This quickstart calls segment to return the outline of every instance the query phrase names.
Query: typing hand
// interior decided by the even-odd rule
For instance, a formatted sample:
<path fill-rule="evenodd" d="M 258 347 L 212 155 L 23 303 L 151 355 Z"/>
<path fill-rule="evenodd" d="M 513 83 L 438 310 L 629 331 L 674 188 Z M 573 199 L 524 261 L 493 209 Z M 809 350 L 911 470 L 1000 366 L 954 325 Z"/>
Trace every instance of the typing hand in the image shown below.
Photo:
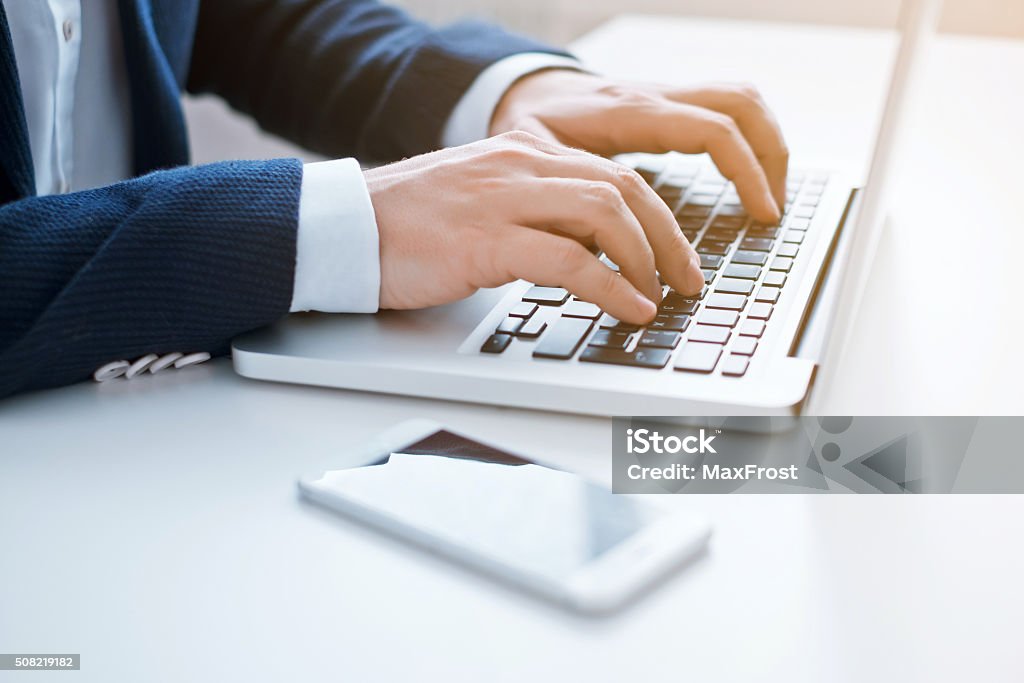
<path fill-rule="evenodd" d="M 466 297 L 482 287 L 493 287 L 521 278 L 542 285 L 561 286 L 624 321 L 643 324 L 654 318 L 661 291 L 656 268 L 673 288 L 686 295 L 698 292 L 704 284 L 699 258 L 683 236 L 670 210 L 636 173 L 607 159 L 516 131 L 468 145 L 438 151 L 367 171 L 365 175 L 380 234 L 381 286 L 380 307 L 406 309 L 438 305 Z M 621 277 L 586 249 L 595 243 L 620 267 Z"/>
<path fill-rule="evenodd" d="M 708 152 L 722 174 L 733 181 L 746 209 L 757 220 L 772 224 L 780 218 L 779 207 L 784 205 L 788 152 L 778 125 L 757 91 L 748 86 L 712 85 L 694 88 L 622 83 L 571 70 L 547 70 L 526 76 L 511 87 L 500 102 L 491 122 L 491 134 L 522 129 L 544 138 L 606 156 L 629 152 Z"/>

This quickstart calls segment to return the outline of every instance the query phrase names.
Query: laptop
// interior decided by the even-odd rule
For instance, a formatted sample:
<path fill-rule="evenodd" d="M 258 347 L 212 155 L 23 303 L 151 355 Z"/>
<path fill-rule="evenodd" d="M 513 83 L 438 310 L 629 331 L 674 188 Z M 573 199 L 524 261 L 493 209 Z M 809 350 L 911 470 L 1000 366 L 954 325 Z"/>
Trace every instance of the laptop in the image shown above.
<path fill-rule="evenodd" d="M 298 314 L 233 341 L 233 365 L 239 374 L 256 379 L 538 409 L 602 415 L 744 415 L 787 419 L 811 410 L 839 363 L 865 286 L 884 219 L 885 194 L 896 132 L 918 52 L 937 22 L 941 0 L 903 0 L 902 36 L 866 185 L 858 189 L 840 174 L 820 169 L 795 169 L 789 173 L 784 216 L 777 226 L 757 224 L 746 214 L 732 185 L 709 164 L 681 155 L 624 155 L 616 159 L 635 168 L 672 209 L 683 232 L 701 256 L 706 285 L 698 296 L 687 297 L 667 289 L 656 320 L 644 327 L 625 325 L 562 289 L 520 281 L 443 306 L 415 311 L 383 311 L 376 314 Z"/>

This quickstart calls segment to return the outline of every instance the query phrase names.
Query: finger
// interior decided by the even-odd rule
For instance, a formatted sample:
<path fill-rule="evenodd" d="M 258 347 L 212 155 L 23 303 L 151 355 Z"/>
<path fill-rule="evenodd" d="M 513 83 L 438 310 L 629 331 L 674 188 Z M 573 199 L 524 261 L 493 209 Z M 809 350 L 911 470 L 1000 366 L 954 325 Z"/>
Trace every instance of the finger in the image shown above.
<path fill-rule="evenodd" d="M 656 306 L 650 299 L 636 289 L 626 278 L 619 275 L 602 263 L 577 241 L 523 226 L 496 229 L 491 254 L 492 267 L 509 279 L 522 279 L 542 285 L 563 287 L 581 299 L 592 302 L 608 313 L 621 320 L 636 324 L 646 324 L 656 315 Z"/>
<path fill-rule="evenodd" d="M 572 178 L 541 178 L 517 189 L 515 219 L 517 223 L 544 229 L 557 229 L 570 236 L 580 239 L 591 239 L 619 266 L 621 274 L 656 304 L 660 302 L 662 288 L 657 276 L 654 254 L 641 225 L 616 186 L 610 183 Z"/>
<path fill-rule="evenodd" d="M 696 294 L 705 285 L 699 257 L 683 235 L 675 218 L 665 203 L 643 180 L 635 171 L 615 162 L 578 150 L 566 150 L 561 156 L 538 160 L 535 172 L 545 177 L 574 178 L 595 182 L 611 184 L 618 190 L 630 211 L 637 218 L 655 258 L 655 265 L 670 286 L 682 294 Z M 622 268 L 624 264 L 619 255 L 609 253 L 609 257 Z"/>
<path fill-rule="evenodd" d="M 733 182 L 744 205 L 755 219 L 775 224 L 782 216 L 772 194 L 764 171 L 751 147 L 740 131 L 735 121 L 729 116 L 691 105 L 673 104 L 657 115 L 664 118 L 664 125 L 657 127 L 656 135 L 660 137 L 663 147 L 680 151 L 707 152 L 722 174 Z M 673 117 L 671 109 L 679 109 Z"/>
<path fill-rule="evenodd" d="M 743 85 L 724 84 L 692 88 L 666 90 L 666 96 L 675 101 L 702 107 L 725 114 L 734 119 L 753 150 L 766 175 L 774 198 L 780 208 L 785 205 L 789 152 L 780 127 L 776 119 L 757 90 L 751 86 Z"/>

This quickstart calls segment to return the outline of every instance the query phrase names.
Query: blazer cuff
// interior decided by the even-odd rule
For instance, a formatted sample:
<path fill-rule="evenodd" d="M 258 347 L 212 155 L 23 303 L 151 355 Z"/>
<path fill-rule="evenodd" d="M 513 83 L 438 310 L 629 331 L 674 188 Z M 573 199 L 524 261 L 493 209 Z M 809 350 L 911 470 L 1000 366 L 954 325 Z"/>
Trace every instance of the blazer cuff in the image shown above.
<path fill-rule="evenodd" d="M 294 286 L 290 312 L 315 311 L 338 313 L 371 313 L 378 311 L 380 284 L 379 239 L 374 211 L 362 171 L 355 159 L 347 158 L 304 165 L 299 205 Z"/>
<path fill-rule="evenodd" d="M 547 53 L 529 52 L 506 57 L 486 68 L 473 82 L 454 108 L 445 125 L 442 135 L 442 145 L 448 147 L 466 144 L 489 137 L 490 125 L 495 110 L 504 95 L 513 84 L 523 77 L 541 70 L 556 68 L 583 70 L 581 65 L 575 58 Z"/>

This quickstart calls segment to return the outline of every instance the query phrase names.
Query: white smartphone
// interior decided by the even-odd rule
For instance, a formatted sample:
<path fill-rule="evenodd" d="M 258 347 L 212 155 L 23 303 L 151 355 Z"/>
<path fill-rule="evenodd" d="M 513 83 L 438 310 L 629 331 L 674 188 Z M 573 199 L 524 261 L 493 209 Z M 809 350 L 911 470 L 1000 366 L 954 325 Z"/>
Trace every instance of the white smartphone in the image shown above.
<path fill-rule="evenodd" d="M 696 516 L 660 507 L 648 498 L 620 495 L 571 473 L 549 468 L 467 437 L 425 419 L 399 424 L 373 440 L 360 454 L 358 465 L 298 481 L 303 496 L 345 515 L 579 611 L 595 613 L 615 610 L 646 586 L 704 548 L 711 531 L 708 525 Z"/>

